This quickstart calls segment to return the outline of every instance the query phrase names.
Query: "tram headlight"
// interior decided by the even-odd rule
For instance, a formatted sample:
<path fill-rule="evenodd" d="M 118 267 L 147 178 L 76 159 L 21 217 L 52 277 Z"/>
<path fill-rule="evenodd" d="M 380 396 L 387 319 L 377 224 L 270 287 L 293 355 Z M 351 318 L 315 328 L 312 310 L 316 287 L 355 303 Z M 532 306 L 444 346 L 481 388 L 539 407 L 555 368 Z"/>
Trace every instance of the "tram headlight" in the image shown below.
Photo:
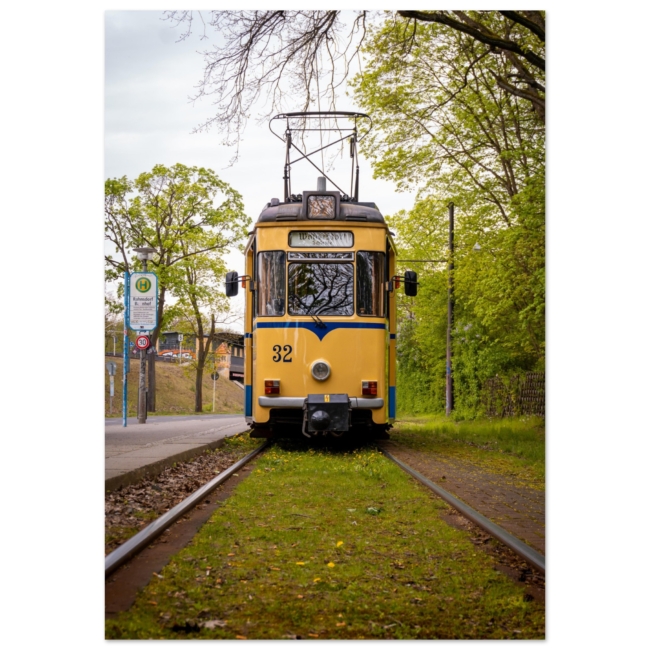
<path fill-rule="evenodd" d="M 311 370 L 312 375 L 316 380 L 321 381 L 326 380 L 329 376 L 331 371 L 329 365 L 324 361 L 317 361 L 312 365 Z"/>

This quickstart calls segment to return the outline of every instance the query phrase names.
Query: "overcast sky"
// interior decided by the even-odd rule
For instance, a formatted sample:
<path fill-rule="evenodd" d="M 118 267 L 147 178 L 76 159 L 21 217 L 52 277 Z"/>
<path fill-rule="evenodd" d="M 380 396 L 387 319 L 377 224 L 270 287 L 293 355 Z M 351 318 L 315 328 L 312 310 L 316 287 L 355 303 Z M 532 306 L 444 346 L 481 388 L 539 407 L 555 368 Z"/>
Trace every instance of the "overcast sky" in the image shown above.
<path fill-rule="evenodd" d="M 238 163 L 228 166 L 235 149 L 220 145 L 220 135 L 215 130 L 192 134 L 193 128 L 212 115 L 210 101 L 205 99 L 193 104 L 189 99 L 203 71 L 203 58 L 198 52 L 209 47 L 213 40 L 201 41 L 196 34 L 185 41 L 177 42 L 182 31 L 163 19 L 160 11 L 108 11 L 106 15 L 105 137 L 105 177 L 134 177 L 158 164 L 172 165 L 178 162 L 190 166 L 202 166 L 210 168 L 242 194 L 248 215 L 255 221 L 265 204 L 273 197 L 283 198 L 284 144 L 269 132 L 268 126 L 251 119 L 244 134 Z M 392 183 L 373 180 L 370 164 L 361 160 L 360 199 L 375 202 L 384 215 L 412 207 L 413 195 L 396 193 Z M 292 189 L 293 193 L 316 188 L 317 171 L 305 161 L 292 167 Z M 350 159 L 346 157 L 330 176 L 345 190 L 349 187 Z M 227 256 L 229 267 L 243 273 L 243 256 L 238 253 Z M 343 100 L 341 110 L 358 110 L 354 107 Z"/>

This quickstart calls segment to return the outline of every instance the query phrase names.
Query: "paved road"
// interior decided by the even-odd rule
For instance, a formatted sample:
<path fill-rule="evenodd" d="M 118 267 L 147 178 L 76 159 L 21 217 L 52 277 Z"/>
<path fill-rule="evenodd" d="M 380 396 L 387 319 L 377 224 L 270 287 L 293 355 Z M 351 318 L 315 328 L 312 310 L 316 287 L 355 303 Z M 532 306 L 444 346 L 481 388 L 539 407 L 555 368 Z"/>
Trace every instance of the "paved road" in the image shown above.
<path fill-rule="evenodd" d="M 145 424 L 137 424 L 137 418 L 128 418 L 126 427 L 122 427 L 122 419 L 105 419 L 105 480 L 121 477 L 130 482 L 132 477 L 180 460 L 190 457 L 204 448 L 227 436 L 248 430 L 243 415 L 191 415 L 189 416 L 150 416 Z"/>

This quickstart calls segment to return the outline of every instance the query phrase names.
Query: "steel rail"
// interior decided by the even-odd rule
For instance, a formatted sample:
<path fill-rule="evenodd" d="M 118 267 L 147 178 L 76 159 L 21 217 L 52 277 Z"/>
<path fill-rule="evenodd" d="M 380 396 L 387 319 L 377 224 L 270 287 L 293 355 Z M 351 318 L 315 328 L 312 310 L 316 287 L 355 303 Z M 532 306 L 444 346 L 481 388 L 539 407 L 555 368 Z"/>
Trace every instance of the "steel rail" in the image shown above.
<path fill-rule="evenodd" d="M 244 466 L 264 449 L 272 443 L 269 439 L 259 447 L 232 465 L 153 522 L 105 557 L 105 577 L 107 576 L 149 544 L 180 517 L 199 503 L 211 492 L 220 485 L 239 469 Z"/>
<path fill-rule="evenodd" d="M 545 557 L 535 550 L 469 506 L 459 499 L 425 477 L 417 471 L 395 457 L 380 446 L 382 453 L 404 470 L 430 489 L 471 521 L 512 550 L 520 557 L 528 562 L 545 575 Z"/>

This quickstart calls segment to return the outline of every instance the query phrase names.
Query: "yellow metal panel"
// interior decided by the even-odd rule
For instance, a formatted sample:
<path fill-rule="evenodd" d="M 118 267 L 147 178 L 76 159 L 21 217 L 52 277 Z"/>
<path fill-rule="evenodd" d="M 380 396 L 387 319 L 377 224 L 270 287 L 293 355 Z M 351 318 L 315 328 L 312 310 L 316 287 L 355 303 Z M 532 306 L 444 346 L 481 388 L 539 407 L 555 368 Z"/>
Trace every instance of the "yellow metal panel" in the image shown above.
<path fill-rule="evenodd" d="M 288 251 L 329 251 L 336 250 L 345 251 L 368 250 L 385 251 L 386 231 L 386 226 L 382 224 L 365 224 L 361 228 L 358 223 L 348 222 L 326 223 L 328 222 L 291 224 L 280 226 L 271 222 L 256 225 L 257 239 L 257 251 L 283 250 Z M 354 233 L 354 245 L 350 248 L 345 248 L 289 247 L 289 232 L 302 230 L 317 231 L 348 231 Z"/>
<path fill-rule="evenodd" d="M 385 408 L 372 410 L 374 423 L 386 423 L 387 391 L 384 364 L 387 333 L 386 329 L 335 329 L 327 333 L 323 340 L 319 340 L 317 334 L 304 328 L 255 328 L 254 339 L 256 362 L 253 390 L 254 400 L 253 409 L 255 421 L 267 422 L 270 408 L 259 406 L 257 398 L 264 393 L 264 379 L 280 380 L 280 397 L 305 397 L 309 394 L 320 394 L 345 393 L 352 397 L 362 397 L 362 381 L 378 381 L 377 397 L 383 397 Z M 311 367 L 316 361 L 326 361 L 331 369 L 330 375 L 324 382 L 312 378 Z M 383 325 L 385 321 L 372 318 L 372 322 Z M 273 360 L 279 357 L 280 361 Z"/>

